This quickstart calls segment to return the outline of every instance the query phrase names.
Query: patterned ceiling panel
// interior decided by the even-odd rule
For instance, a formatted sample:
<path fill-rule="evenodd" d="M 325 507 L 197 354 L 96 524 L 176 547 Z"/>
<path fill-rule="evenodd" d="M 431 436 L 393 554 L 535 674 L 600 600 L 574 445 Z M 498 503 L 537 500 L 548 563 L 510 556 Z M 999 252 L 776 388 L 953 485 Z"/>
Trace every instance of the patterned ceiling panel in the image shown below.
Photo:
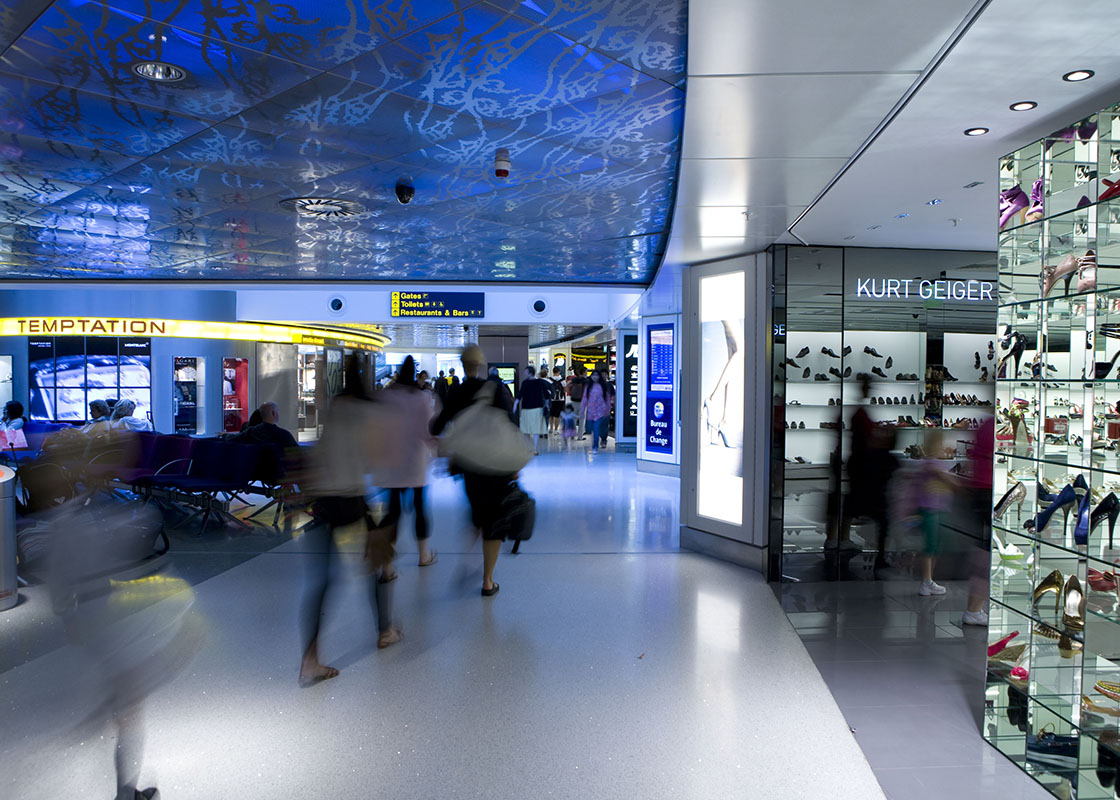
<path fill-rule="evenodd" d="M 685 0 L 392 0 L 352 3 L 185 0 L 63 0 L 0 10 L 0 277 L 259 280 L 406 279 L 647 283 L 664 248 L 676 179 L 684 103 Z M 280 201 L 308 195 L 359 202 L 365 211 L 350 218 L 314 219 L 281 208 Z M 160 84 L 135 75 L 133 66 L 151 59 L 184 68 L 184 80 Z M 493 176 L 496 149 L 508 148 L 514 166 L 508 179 Z M 397 203 L 393 186 L 404 178 L 417 190 L 411 205 Z"/>

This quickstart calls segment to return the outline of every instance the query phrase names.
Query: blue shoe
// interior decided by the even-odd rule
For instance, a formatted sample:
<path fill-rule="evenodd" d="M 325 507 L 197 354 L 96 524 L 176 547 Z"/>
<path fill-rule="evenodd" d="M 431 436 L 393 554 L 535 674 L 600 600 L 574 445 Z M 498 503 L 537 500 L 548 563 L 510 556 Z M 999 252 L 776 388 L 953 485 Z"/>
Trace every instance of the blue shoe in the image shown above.
<path fill-rule="evenodd" d="M 1074 532 L 1074 540 L 1076 545 L 1087 545 L 1090 528 L 1091 493 L 1085 492 L 1080 501 L 1077 513 L 1077 519 Z"/>
<path fill-rule="evenodd" d="M 1062 510 L 1067 515 L 1079 499 L 1073 485 L 1066 485 L 1047 508 L 1040 512 L 1036 518 L 1027 521 L 1023 526 L 1029 531 L 1040 532 L 1046 528 L 1055 511 Z"/>

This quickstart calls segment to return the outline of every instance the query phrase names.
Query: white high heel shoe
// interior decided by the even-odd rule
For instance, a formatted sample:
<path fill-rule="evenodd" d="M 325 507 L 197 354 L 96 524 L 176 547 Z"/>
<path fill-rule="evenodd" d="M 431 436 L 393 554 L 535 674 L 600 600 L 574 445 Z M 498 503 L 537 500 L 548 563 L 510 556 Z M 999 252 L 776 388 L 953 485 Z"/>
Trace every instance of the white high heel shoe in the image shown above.
<path fill-rule="evenodd" d="M 1020 561 L 1025 558 L 1025 554 L 1014 544 L 1004 544 L 997 534 L 993 533 L 993 540 L 1002 561 Z"/>

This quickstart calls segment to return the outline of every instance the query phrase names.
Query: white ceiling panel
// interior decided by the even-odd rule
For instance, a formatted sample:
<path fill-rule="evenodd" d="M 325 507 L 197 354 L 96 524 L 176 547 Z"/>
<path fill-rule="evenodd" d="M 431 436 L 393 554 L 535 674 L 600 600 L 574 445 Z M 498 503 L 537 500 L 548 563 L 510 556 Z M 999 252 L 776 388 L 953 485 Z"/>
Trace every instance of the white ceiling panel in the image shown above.
<path fill-rule="evenodd" d="M 937 248 L 991 250 L 996 249 L 997 205 L 996 167 L 999 157 L 1120 99 L 1120 51 L 1115 44 L 1120 31 L 1116 0 L 1088 0 L 1077 5 L 1077 14 L 1060 13 L 1061 7 L 1036 0 L 994 0 L 897 117 L 793 230 L 800 239 L 816 244 L 844 244 L 877 247 Z M 1083 83 L 1063 83 L 1060 75 L 1077 68 L 1093 69 L 1097 76 Z M 1023 99 L 1040 104 L 1033 112 L 1011 112 L 1007 106 Z M 986 126 L 992 131 L 983 137 L 963 137 L 964 128 Z M 985 181 L 979 188 L 963 189 L 971 181 Z M 924 204 L 936 197 L 944 202 L 932 207 Z"/>
<path fill-rule="evenodd" d="M 913 71 L 916 77 L 974 4 L 976 0 L 860 0 L 856 2 L 821 2 L 817 0 L 690 0 L 688 72 L 691 76 L 791 72 Z"/>
<path fill-rule="evenodd" d="M 793 158 L 850 157 L 914 81 L 913 74 L 880 75 L 854 75 L 689 77 L 683 149 L 683 158 Z M 832 176 L 821 176 L 822 187 Z"/>
<path fill-rule="evenodd" d="M 792 159 L 770 158 L 744 159 L 682 159 L 677 203 L 684 205 L 753 206 L 792 204 L 802 206 L 808 205 L 818 194 L 826 178 L 836 174 L 846 162 L 845 158 Z"/>

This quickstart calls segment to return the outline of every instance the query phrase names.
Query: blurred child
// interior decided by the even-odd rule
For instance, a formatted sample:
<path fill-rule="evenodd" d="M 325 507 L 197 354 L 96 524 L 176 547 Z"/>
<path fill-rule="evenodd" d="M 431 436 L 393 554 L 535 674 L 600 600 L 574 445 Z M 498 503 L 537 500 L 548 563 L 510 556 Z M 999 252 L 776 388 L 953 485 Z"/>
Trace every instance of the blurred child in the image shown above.
<path fill-rule="evenodd" d="M 569 449 L 569 442 L 578 436 L 577 425 L 578 419 L 574 407 L 572 403 L 567 403 L 560 415 L 560 421 L 565 452 Z"/>
<path fill-rule="evenodd" d="M 932 580 L 934 560 L 939 550 L 941 515 L 950 508 L 954 484 L 952 479 L 944 468 L 944 462 L 938 458 L 943 450 L 943 440 L 939 431 L 930 430 L 923 444 L 925 455 L 918 467 L 913 484 L 913 496 L 924 542 L 922 561 L 922 582 L 918 593 L 923 596 L 946 594 L 946 589 Z"/>

